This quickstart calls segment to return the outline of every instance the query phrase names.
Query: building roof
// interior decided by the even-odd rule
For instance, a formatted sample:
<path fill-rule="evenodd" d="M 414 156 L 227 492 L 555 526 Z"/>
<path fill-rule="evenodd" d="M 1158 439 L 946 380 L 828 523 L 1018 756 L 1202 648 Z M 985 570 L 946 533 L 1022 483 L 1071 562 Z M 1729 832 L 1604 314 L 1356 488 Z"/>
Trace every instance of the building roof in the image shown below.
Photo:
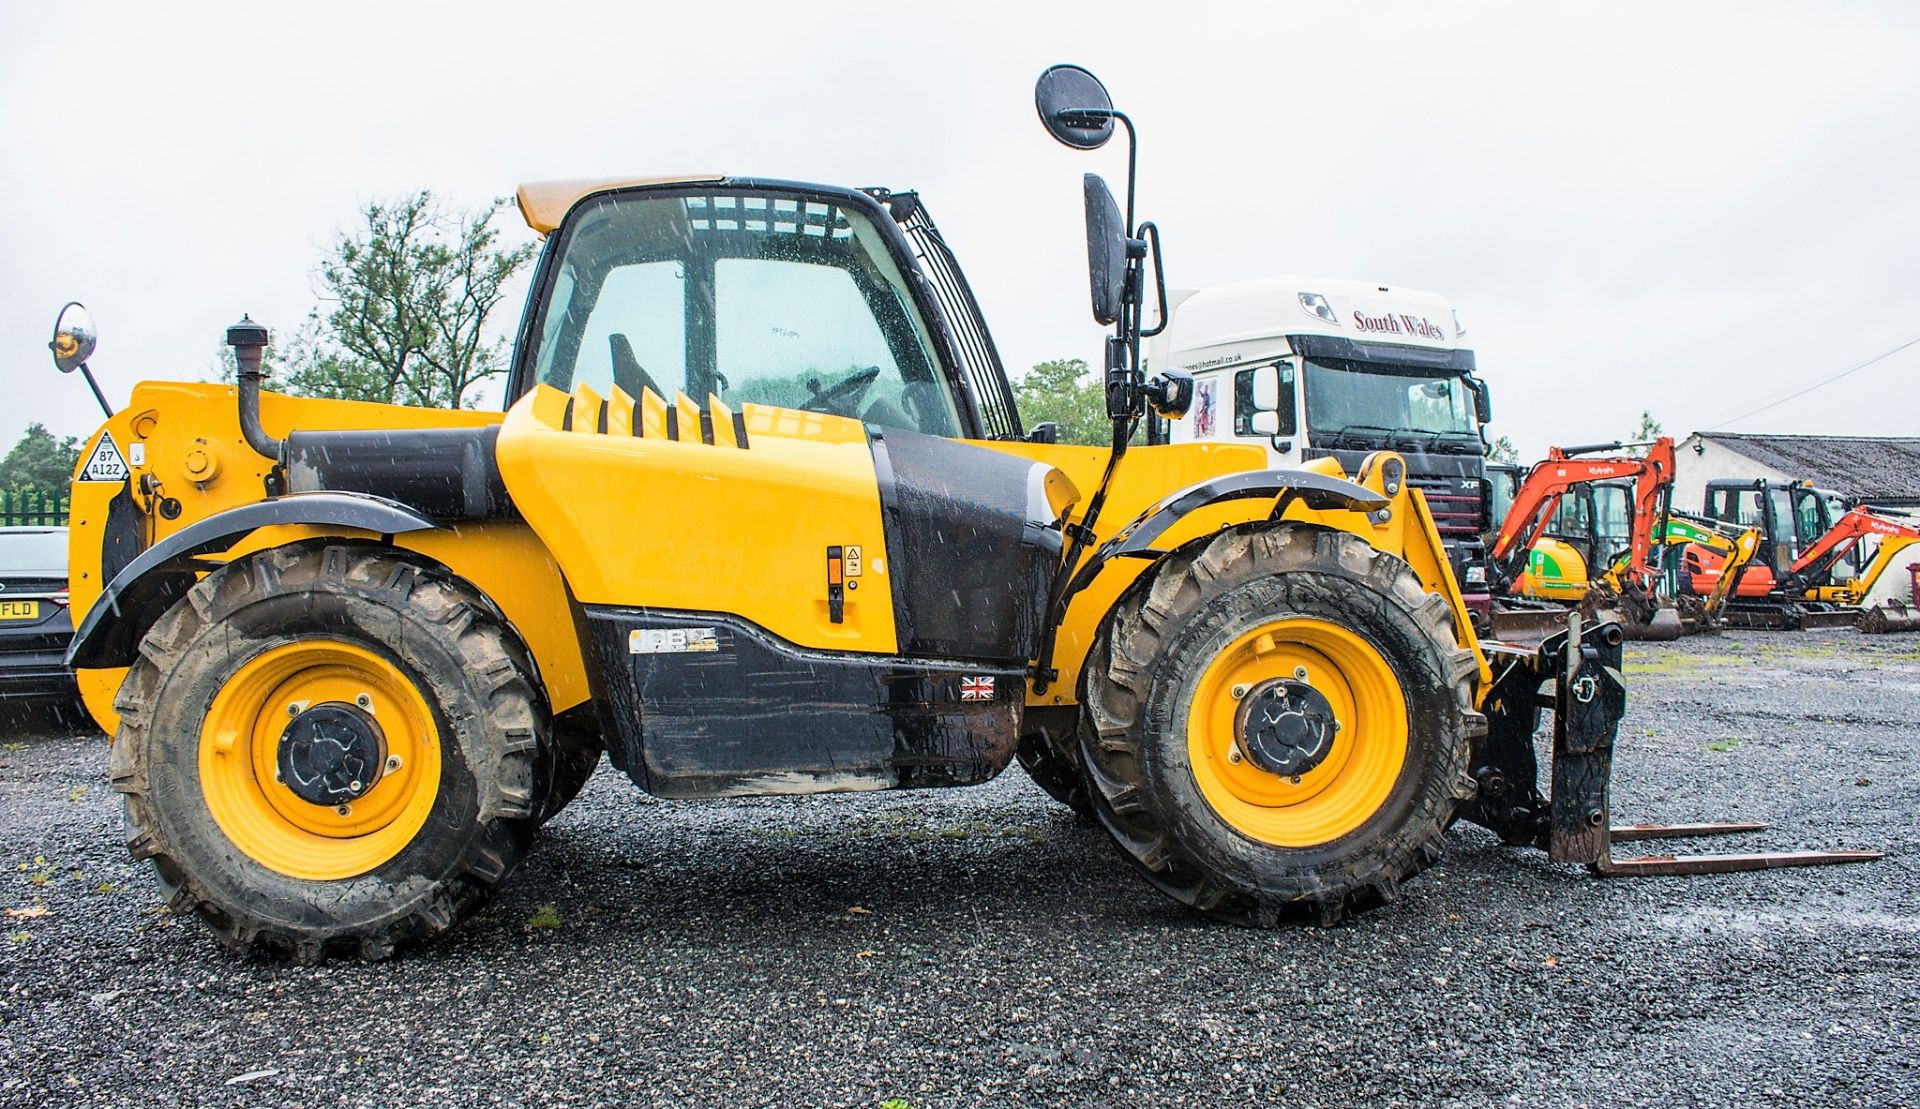
<path fill-rule="evenodd" d="M 1889 437 L 1700 433 L 1697 437 L 1738 453 L 1797 479 L 1871 503 L 1920 503 L 1920 437 Z"/>

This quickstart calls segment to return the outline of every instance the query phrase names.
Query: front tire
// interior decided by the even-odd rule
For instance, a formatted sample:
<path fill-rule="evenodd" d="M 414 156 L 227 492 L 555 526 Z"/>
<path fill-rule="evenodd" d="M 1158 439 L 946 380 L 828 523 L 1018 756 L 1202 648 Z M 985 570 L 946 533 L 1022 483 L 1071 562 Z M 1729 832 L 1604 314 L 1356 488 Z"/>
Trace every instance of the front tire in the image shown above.
<path fill-rule="evenodd" d="M 1441 857 L 1444 828 L 1474 787 L 1467 771 L 1471 733 L 1482 721 L 1471 705 L 1476 658 L 1457 644 L 1445 598 L 1426 592 L 1406 563 L 1345 532 L 1301 524 L 1224 531 L 1172 554 L 1124 595 L 1091 654 L 1086 701 L 1093 726 L 1083 737 L 1082 752 L 1096 812 L 1121 850 L 1163 892 L 1211 917 L 1257 927 L 1300 916 L 1325 924 L 1394 898 L 1401 882 Z"/>
<path fill-rule="evenodd" d="M 151 861 L 175 911 L 194 910 L 234 950 L 314 963 L 334 953 L 373 959 L 448 930 L 474 912 L 528 849 L 546 779 L 547 720 L 527 653 L 492 604 L 445 570 L 383 547 L 333 542 L 289 545 L 243 557 L 206 576 L 148 632 L 116 702 L 121 719 L 111 755 L 112 785 L 125 796 L 132 854 Z"/>

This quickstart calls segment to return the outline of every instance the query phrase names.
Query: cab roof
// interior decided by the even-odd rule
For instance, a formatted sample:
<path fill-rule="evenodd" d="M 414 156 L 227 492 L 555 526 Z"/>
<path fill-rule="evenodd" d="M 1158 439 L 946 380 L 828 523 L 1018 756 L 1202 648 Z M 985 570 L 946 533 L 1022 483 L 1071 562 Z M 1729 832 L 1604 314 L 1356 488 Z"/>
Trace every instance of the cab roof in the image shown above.
<path fill-rule="evenodd" d="M 569 210 L 580 201 L 591 195 L 623 188 L 692 183 L 717 183 L 725 178 L 720 173 L 658 176 L 620 176 L 572 179 L 525 183 L 517 189 L 518 205 L 528 226 L 541 235 L 549 234 L 558 227 Z"/>
<path fill-rule="evenodd" d="M 1288 335 L 1320 335 L 1376 343 L 1448 349 L 1465 346 L 1451 302 L 1436 293 L 1369 282 L 1290 275 L 1281 275 L 1215 286 L 1192 292 L 1173 290 L 1174 313 L 1166 345 L 1180 365 L 1181 359 L 1209 349 L 1279 340 Z M 1312 304 L 1325 306 L 1332 318 L 1316 314 Z"/>

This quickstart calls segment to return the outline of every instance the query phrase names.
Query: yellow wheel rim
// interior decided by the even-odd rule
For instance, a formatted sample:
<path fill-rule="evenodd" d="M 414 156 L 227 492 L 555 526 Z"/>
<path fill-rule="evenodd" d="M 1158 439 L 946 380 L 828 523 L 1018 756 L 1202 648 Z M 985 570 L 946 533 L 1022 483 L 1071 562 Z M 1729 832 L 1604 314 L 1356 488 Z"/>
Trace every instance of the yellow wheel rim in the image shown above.
<path fill-rule="evenodd" d="M 289 877 L 319 881 L 344 879 L 369 872 L 396 856 L 416 836 L 434 806 L 441 778 L 441 747 L 431 708 L 398 667 L 364 648 L 336 641 L 320 640 L 285 644 L 250 660 L 231 676 L 214 697 L 201 729 L 198 764 L 203 796 L 218 826 L 236 848 L 258 863 Z M 281 738 L 293 718 L 317 705 L 353 706 L 373 719 L 382 741 L 377 779 L 360 795 L 344 806 L 314 804 L 277 779 Z"/>
<path fill-rule="evenodd" d="M 1359 828 L 1387 802 L 1407 757 L 1409 731 L 1405 698 L 1392 669 L 1376 647 L 1345 628 L 1317 619 L 1289 618 L 1268 622 L 1236 638 L 1207 665 L 1197 684 L 1188 717 L 1188 752 L 1195 781 L 1214 812 L 1237 830 L 1261 842 L 1281 847 L 1302 848 L 1328 843 Z M 1239 739 L 1241 704 L 1251 693 L 1277 682 L 1301 682 L 1325 699 L 1338 726 L 1323 760 L 1298 776 L 1282 776 L 1260 767 L 1248 756 Z"/>

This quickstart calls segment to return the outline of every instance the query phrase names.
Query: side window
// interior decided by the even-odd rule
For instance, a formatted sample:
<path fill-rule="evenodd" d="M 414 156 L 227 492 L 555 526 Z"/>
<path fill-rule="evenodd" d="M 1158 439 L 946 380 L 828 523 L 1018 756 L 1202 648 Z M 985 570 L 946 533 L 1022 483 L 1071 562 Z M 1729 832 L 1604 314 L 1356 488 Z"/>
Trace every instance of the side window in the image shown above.
<path fill-rule="evenodd" d="M 1594 487 L 1597 518 L 1595 525 L 1596 553 L 1609 559 L 1631 546 L 1631 513 L 1629 489 L 1614 485 L 1599 485 Z"/>
<path fill-rule="evenodd" d="M 1233 405 L 1234 435 L 1240 437 L 1251 437 L 1256 434 L 1252 426 L 1252 418 L 1255 411 L 1253 396 L 1254 379 L 1259 369 L 1243 369 L 1234 374 L 1233 391 Z"/>
<path fill-rule="evenodd" d="M 620 266 L 606 273 L 582 332 L 575 367 L 575 384 L 585 383 L 604 396 L 616 384 L 636 398 L 644 386 L 669 399 L 686 382 L 685 282 L 682 264 L 674 260 Z"/>
<path fill-rule="evenodd" d="M 1588 498 L 1580 487 L 1576 486 L 1562 496 L 1546 529 L 1548 534 L 1564 538 L 1587 538 L 1591 536 L 1592 530 L 1588 509 Z"/>
<path fill-rule="evenodd" d="M 1720 489 L 1711 491 L 1712 500 L 1709 515 L 1722 521 L 1746 527 L 1759 526 L 1761 521 L 1757 490 Z"/>
<path fill-rule="evenodd" d="M 1879 547 L 1878 537 L 1867 537 L 1849 547 L 1836 563 L 1836 575 L 1846 577 L 1857 577 L 1873 559 Z M 1843 498 L 1833 494 L 1823 495 L 1809 493 L 1809 499 L 1820 497 L 1825 510 L 1820 519 L 1822 529 L 1820 534 L 1834 526 L 1849 511 Z"/>
<path fill-rule="evenodd" d="M 1798 545 L 1802 550 L 1809 546 L 1827 530 L 1824 521 L 1822 504 L 1818 495 L 1811 492 L 1804 492 L 1797 495 L 1795 518 Z"/>
<path fill-rule="evenodd" d="M 732 404 L 751 402 L 793 408 L 811 407 L 857 414 L 871 422 L 944 434 L 954 433 L 945 399 L 929 381 L 915 385 L 904 378 L 888 336 L 850 271 L 839 267 L 773 259 L 722 259 L 716 265 L 716 375 L 724 397 Z"/>

